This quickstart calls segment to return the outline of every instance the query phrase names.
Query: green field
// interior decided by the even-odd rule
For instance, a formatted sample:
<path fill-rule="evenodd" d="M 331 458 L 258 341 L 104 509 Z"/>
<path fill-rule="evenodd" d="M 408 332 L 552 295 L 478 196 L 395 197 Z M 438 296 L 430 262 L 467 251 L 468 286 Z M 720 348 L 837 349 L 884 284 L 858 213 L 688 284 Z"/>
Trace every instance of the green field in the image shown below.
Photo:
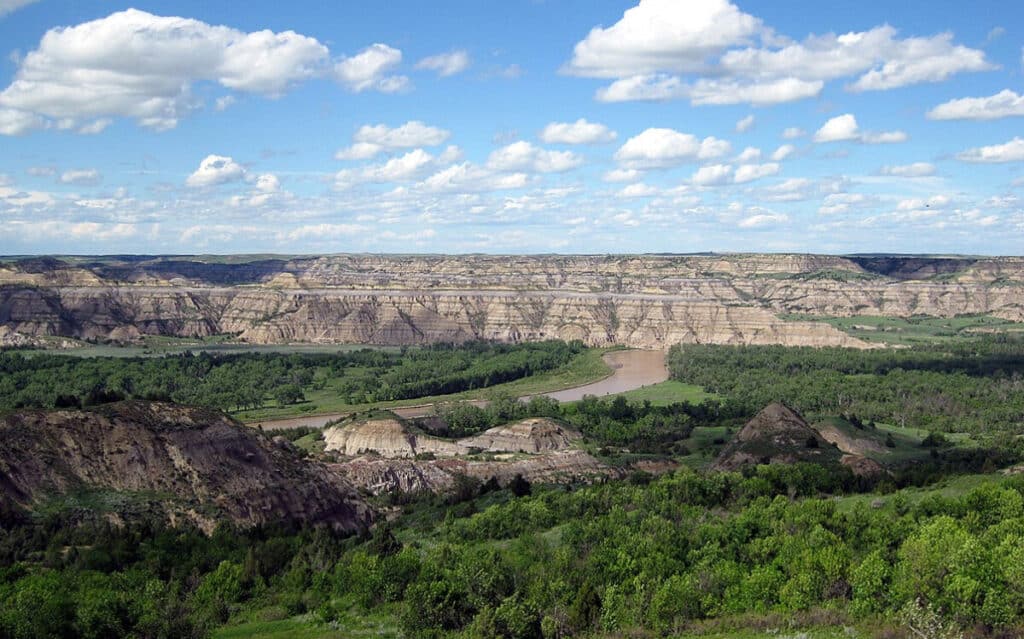
<path fill-rule="evenodd" d="M 551 371 L 487 388 L 448 395 L 423 397 L 413 399 L 353 405 L 346 403 L 337 390 L 335 383 L 341 380 L 328 380 L 323 389 L 306 392 L 306 402 L 284 407 L 270 406 L 258 410 L 242 411 L 235 414 L 237 418 L 247 422 L 294 417 L 306 415 L 357 412 L 378 408 L 383 409 L 474 399 L 488 398 L 501 394 L 517 397 L 565 389 L 588 384 L 604 378 L 613 373 L 601 357 L 610 349 L 588 349 L 578 355 L 567 365 Z"/>
<path fill-rule="evenodd" d="M 872 316 L 832 317 L 797 314 L 781 315 L 782 319 L 793 321 L 811 321 L 824 322 L 852 336 L 865 341 L 895 345 L 908 345 L 934 343 L 986 333 L 1012 332 L 1019 333 L 1024 332 L 1024 324 L 986 315 L 968 315 L 949 318 L 918 316 L 907 318 Z"/>
<path fill-rule="evenodd" d="M 653 406 L 664 406 L 679 402 L 700 403 L 708 399 L 718 399 L 717 395 L 707 392 L 701 387 L 672 380 L 667 381 L 624 392 L 619 394 L 632 401 L 650 401 Z"/>

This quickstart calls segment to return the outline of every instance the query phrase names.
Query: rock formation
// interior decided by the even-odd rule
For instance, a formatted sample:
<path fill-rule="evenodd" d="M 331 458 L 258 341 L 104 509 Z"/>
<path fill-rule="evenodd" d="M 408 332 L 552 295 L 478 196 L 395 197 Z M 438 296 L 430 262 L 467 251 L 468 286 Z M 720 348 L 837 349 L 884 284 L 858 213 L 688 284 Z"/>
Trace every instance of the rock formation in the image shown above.
<path fill-rule="evenodd" d="M 190 519 L 208 531 L 223 519 L 245 527 L 280 521 L 327 525 L 339 530 L 354 531 L 368 527 L 373 514 L 339 471 L 301 458 L 285 443 L 272 441 L 216 411 L 183 407 L 171 404 L 132 401 L 116 403 L 81 411 L 23 411 L 0 418 L 0 502 L 31 510 L 52 497 L 83 491 L 120 492 L 127 499 L 145 502 L 173 520 Z"/>
<path fill-rule="evenodd" d="M 617 343 L 644 348 L 664 348 L 675 343 L 710 343 L 866 346 L 861 342 L 823 323 L 782 320 L 780 314 L 891 316 L 985 314 L 1024 322 L 1024 258 L 845 257 L 801 255 L 583 256 L 410 256 L 342 255 L 309 258 L 216 262 L 185 258 L 106 258 L 89 262 L 38 258 L 0 264 L 0 325 L 21 335 L 130 340 L 141 335 L 205 336 L 230 332 L 252 343 L 303 342 L 340 342 L 378 344 L 411 344 L 478 339 L 513 341 L 556 338 L 579 339 L 593 345 Z"/>
<path fill-rule="evenodd" d="M 796 412 L 782 403 L 773 403 L 754 416 L 722 451 L 712 466 L 716 470 L 735 470 L 745 465 L 809 462 L 829 465 L 839 463 L 842 453 L 827 441 Z"/>

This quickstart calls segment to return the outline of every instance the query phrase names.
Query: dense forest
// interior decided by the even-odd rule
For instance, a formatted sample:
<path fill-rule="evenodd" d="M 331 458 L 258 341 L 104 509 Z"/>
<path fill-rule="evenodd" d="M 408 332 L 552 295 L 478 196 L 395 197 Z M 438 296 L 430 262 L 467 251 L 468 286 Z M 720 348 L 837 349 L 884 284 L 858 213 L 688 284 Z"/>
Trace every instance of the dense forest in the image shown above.
<path fill-rule="evenodd" d="M 588 634 L 672 633 L 716 623 L 799 625 L 805 623 L 894 627 L 886 637 L 904 636 L 906 624 L 954 625 L 980 635 L 1020 636 L 1024 604 L 1024 480 L 992 480 L 957 497 L 899 492 L 869 502 L 854 496 L 835 499 L 801 498 L 840 490 L 831 474 L 816 466 L 761 466 L 747 473 L 699 474 L 685 469 L 656 479 L 591 486 L 497 490 L 480 485 L 460 503 L 427 500 L 409 504 L 401 518 L 363 538 L 338 539 L 321 530 L 219 530 L 210 537 L 186 529 L 96 524 L 74 528 L 54 519 L 0 537 L 0 637 L 200 637 L 216 626 L 259 610 L 264 619 L 311 613 L 310 623 L 347 624 L 373 618 L 410 637 L 434 637 L 456 632 L 468 637 L 564 637 Z"/>
<path fill-rule="evenodd" d="M 79 407 L 132 398 L 169 401 L 228 410 L 260 407 L 272 401 L 282 405 L 301 401 L 305 391 L 335 381 L 338 393 L 357 403 L 416 398 L 488 387 L 563 366 L 585 349 L 581 342 L 550 341 L 515 345 L 481 342 L 459 345 L 440 345 L 396 351 L 366 349 L 332 354 L 243 353 L 235 354 L 190 353 L 153 358 L 87 358 L 39 353 L 0 352 L 0 411 L 21 408 Z"/>
<path fill-rule="evenodd" d="M 904 349 L 866 350 L 810 347 L 678 345 L 669 350 L 668 362 L 673 378 L 701 386 L 728 399 L 738 412 L 750 414 L 772 401 L 783 401 L 810 418 L 851 413 L 866 420 L 937 431 L 982 433 L 997 430 L 1018 433 L 1024 430 L 1024 338 L 1005 336 L 993 336 Z"/>

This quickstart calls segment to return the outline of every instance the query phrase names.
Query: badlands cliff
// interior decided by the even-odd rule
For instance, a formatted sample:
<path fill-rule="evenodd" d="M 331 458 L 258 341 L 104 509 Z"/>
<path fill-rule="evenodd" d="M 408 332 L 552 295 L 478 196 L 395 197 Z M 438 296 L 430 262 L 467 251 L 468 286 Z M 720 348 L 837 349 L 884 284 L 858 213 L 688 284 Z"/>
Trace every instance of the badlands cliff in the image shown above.
<path fill-rule="evenodd" d="M 827 316 L 878 315 L 889 316 L 986 314 L 1024 322 L 1024 258 L 848 257 L 801 255 L 581 256 L 417 256 L 339 255 L 288 259 L 230 259 L 121 257 L 99 258 L 37 258 L 0 262 L 0 323 L 11 340 L 52 336 L 128 342 L 142 335 L 197 337 L 229 333 L 251 343 L 309 342 L 314 343 L 419 344 L 443 341 L 578 339 L 592 345 L 622 344 L 645 348 L 665 348 L 676 343 L 709 343 L 865 346 L 861 342 L 823 323 L 782 319 L 791 314 Z"/>
<path fill-rule="evenodd" d="M 113 493 L 152 508 L 173 521 L 189 520 L 210 532 L 220 520 L 246 527 L 283 521 L 327 526 L 344 531 L 364 530 L 372 521 L 372 511 L 338 469 L 301 458 L 286 441 L 267 438 L 216 411 L 162 403 L 133 401 L 110 404 L 86 410 L 16 412 L 0 418 L 0 513 L 16 508 L 31 510 L 57 496 L 86 492 Z"/>

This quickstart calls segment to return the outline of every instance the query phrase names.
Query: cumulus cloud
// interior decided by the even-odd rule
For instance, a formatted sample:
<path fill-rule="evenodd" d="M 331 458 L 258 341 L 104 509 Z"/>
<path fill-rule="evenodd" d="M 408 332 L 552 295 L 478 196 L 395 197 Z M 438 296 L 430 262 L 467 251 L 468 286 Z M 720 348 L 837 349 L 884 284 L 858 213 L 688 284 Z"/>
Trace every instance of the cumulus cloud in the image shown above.
<path fill-rule="evenodd" d="M 520 172 L 507 174 L 494 172 L 467 162 L 450 166 L 432 175 L 423 181 L 419 186 L 428 191 L 453 192 L 467 193 L 485 191 L 496 191 L 518 189 L 526 186 L 529 182 L 529 177 L 526 173 Z"/>
<path fill-rule="evenodd" d="M 772 161 L 779 162 L 784 160 L 791 156 L 797 150 L 792 144 L 785 144 L 780 146 L 772 153 L 770 157 Z"/>
<path fill-rule="evenodd" d="M 711 137 L 707 137 L 702 140 L 693 135 L 666 128 L 648 128 L 622 145 L 615 154 L 615 159 L 628 168 L 662 168 L 677 165 L 683 162 L 718 158 L 728 154 L 731 150 L 730 142 Z"/>
<path fill-rule="evenodd" d="M 617 133 L 602 124 L 589 122 L 582 118 L 570 123 L 553 122 L 546 125 L 539 135 L 540 141 L 550 144 L 596 144 L 613 142 L 617 137 Z"/>
<path fill-rule="evenodd" d="M 857 33 L 811 35 L 799 42 L 778 35 L 758 18 L 744 12 L 728 0 L 681 2 L 674 0 L 642 0 L 611 27 L 595 27 L 576 47 L 563 71 L 573 75 L 614 80 L 597 91 L 596 99 L 607 102 L 688 99 L 695 105 L 740 104 L 771 105 L 818 96 L 826 82 L 846 77 L 854 79 L 847 87 L 851 91 L 885 90 L 918 83 L 942 81 L 956 73 L 994 69 L 983 51 L 954 43 L 952 34 L 901 38 L 895 28 L 885 25 Z"/>
<path fill-rule="evenodd" d="M 1015 136 L 1013 139 L 1003 144 L 992 145 L 969 149 L 957 154 L 957 159 L 967 162 L 980 163 L 995 163 L 1024 161 L 1024 139 Z"/>
<path fill-rule="evenodd" d="M 798 127 L 790 127 L 783 130 L 782 137 L 785 139 L 794 139 L 805 136 L 806 132 L 802 129 Z"/>
<path fill-rule="evenodd" d="M 736 161 L 743 163 L 752 162 L 760 159 L 762 154 L 761 150 L 755 147 L 747 147 L 737 156 Z"/>
<path fill-rule="evenodd" d="M 878 174 L 889 176 L 913 178 L 932 176 L 936 171 L 935 166 L 930 163 L 924 162 L 917 162 L 906 165 L 889 165 L 881 167 Z"/>
<path fill-rule="evenodd" d="M 987 97 L 971 97 L 952 100 L 937 106 L 927 113 L 928 118 L 934 120 L 959 120 L 963 119 L 978 120 L 991 120 L 1016 116 L 1024 116 L 1024 96 L 1008 89 Z"/>
<path fill-rule="evenodd" d="M 201 104 L 190 91 L 196 81 L 214 81 L 229 89 L 278 97 L 295 84 L 316 75 L 329 57 L 328 49 L 315 39 L 289 31 L 275 33 L 268 30 L 249 33 L 181 17 L 163 17 L 131 9 L 75 26 L 51 29 L 44 35 L 37 48 L 23 57 L 12 83 L 0 93 L 0 109 L 14 111 L 15 115 L 0 113 L 0 131 L 8 134 L 55 124 L 66 130 L 114 116 L 133 118 L 142 126 L 159 130 L 174 128 L 180 119 Z M 5 119 L 20 122 L 20 126 L 3 125 Z"/>
<path fill-rule="evenodd" d="M 383 124 L 373 125 L 365 125 L 359 128 L 353 137 L 353 145 L 338 151 L 335 156 L 337 159 L 348 160 L 369 159 L 384 151 L 427 146 L 436 146 L 445 142 L 450 136 L 450 132 L 444 129 L 427 125 L 421 121 L 410 121 L 393 128 Z"/>
<path fill-rule="evenodd" d="M 242 180 L 246 174 L 246 169 L 229 157 L 212 154 L 202 160 L 198 168 L 185 180 L 188 186 L 197 188 L 214 186 L 226 183 Z"/>
<path fill-rule="evenodd" d="M 762 164 L 748 164 L 739 166 L 735 171 L 734 182 L 738 184 L 753 181 L 765 177 L 778 174 L 780 170 L 780 165 L 776 163 L 766 163 Z"/>
<path fill-rule="evenodd" d="M 620 197 L 627 198 L 648 197 L 656 195 L 660 192 L 658 189 L 652 186 L 642 183 L 634 183 L 623 188 L 616 194 Z"/>
<path fill-rule="evenodd" d="M 470 55 L 464 50 L 457 50 L 424 58 L 415 65 L 415 69 L 435 71 L 440 77 L 448 77 L 459 73 L 466 70 L 470 65 Z"/>
<path fill-rule="evenodd" d="M 899 143 L 907 140 L 907 135 L 903 131 L 880 132 L 861 132 L 855 117 L 851 114 L 844 114 L 830 119 L 814 134 L 814 141 L 820 143 L 842 141 L 856 141 L 869 144 Z"/>
<path fill-rule="evenodd" d="M 385 183 L 406 181 L 421 177 L 430 169 L 435 166 L 436 160 L 434 156 L 422 149 L 418 148 L 401 155 L 391 158 L 382 163 L 364 166 L 357 169 L 345 169 L 335 174 L 335 186 L 339 189 L 345 189 L 361 183 Z"/>
<path fill-rule="evenodd" d="M 582 165 L 583 158 L 569 151 L 551 151 L 537 147 L 526 141 L 518 141 L 493 151 L 489 156 L 487 162 L 487 168 L 497 171 L 517 171 L 526 170 L 546 173 L 567 171 Z"/>
<path fill-rule="evenodd" d="M 408 77 L 401 75 L 393 75 L 389 73 L 402 61 L 402 51 L 381 43 L 375 43 L 353 56 L 343 58 L 334 65 L 335 77 L 348 89 L 357 93 L 369 90 L 374 90 L 384 93 L 396 93 L 408 89 L 410 84 Z"/>
<path fill-rule="evenodd" d="M 694 185 L 701 186 L 713 186 L 725 184 L 730 181 L 732 174 L 732 166 L 719 164 L 702 167 L 695 172 L 691 177 L 691 181 Z"/>
<path fill-rule="evenodd" d="M 575 45 L 573 56 L 564 69 L 569 73 L 580 76 L 606 78 L 625 77 L 662 71 L 691 71 L 703 68 L 708 57 L 728 47 L 747 42 L 763 28 L 760 20 L 743 12 L 726 0 L 707 0 L 700 2 L 679 2 L 675 0 L 641 0 L 639 5 L 626 11 L 620 20 L 609 28 L 594 27 L 585 39 Z"/>
<path fill-rule="evenodd" d="M 26 134 L 35 129 L 43 128 L 47 126 L 46 121 L 37 115 L 26 111 L 15 109 L 11 109 L 0 107 L 0 135 L 17 136 Z"/>
<path fill-rule="evenodd" d="M 99 171 L 95 169 L 79 169 L 75 170 L 68 170 L 61 174 L 59 180 L 62 184 L 81 185 L 94 185 L 99 183 L 101 179 L 101 175 Z"/>
<path fill-rule="evenodd" d="M 738 222 L 737 226 L 741 228 L 748 229 L 770 226 L 784 223 L 789 220 L 787 215 L 780 213 L 760 213 L 746 217 Z"/>
<path fill-rule="evenodd" d="M 624 169 L 620 168 L 605 172 L 602 176 L 602 180 L 606 182 L 627 182 L 635 180 L 642 175 L 641 171 L 634 169 Z"/>
<path fill-rule="evenodd" d="M 749 130 L 754 126 L 755 122 L 755 116 L 751 114 L 743 118 L 736 123 L 735 127 L 735 131 L 740 133 L 745 132 Z"/>

